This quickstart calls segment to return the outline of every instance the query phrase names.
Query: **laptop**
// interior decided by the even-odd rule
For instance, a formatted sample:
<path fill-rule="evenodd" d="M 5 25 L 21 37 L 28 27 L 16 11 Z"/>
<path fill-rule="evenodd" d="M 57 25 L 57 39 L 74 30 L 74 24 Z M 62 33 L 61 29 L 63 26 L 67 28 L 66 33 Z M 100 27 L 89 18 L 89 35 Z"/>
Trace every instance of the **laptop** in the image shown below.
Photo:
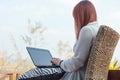
<path fill-rule="evenodd" d="M 58 66 L 57 66 L 51 63 L 52 56 L 49 50 L 45 49 L 36 48 L 30 47 L 26 47 L 27 50 L 35 66 L 41 68 L 51 68 L 60 67 Z"/>

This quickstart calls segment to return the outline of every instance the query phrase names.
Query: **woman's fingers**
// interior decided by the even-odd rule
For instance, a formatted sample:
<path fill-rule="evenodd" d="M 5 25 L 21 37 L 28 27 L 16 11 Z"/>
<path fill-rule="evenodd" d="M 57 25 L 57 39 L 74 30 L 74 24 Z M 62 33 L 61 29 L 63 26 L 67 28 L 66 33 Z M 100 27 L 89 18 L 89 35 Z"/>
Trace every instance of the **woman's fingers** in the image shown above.
<path fill-rule="evenodd" d="M 52 58 L 51 62 L 56 65 L 60 65 L 59 64 L 61 60 L 58 58 Z"/>

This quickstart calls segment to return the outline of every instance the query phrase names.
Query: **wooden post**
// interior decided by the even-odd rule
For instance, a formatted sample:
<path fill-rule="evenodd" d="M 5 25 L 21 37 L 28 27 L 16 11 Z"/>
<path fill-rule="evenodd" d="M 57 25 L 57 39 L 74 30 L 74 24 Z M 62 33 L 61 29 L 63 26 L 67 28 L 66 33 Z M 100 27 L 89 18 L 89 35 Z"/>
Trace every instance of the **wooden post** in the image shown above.
<path fill-rule="evenodd" d="M 9 80 L 13 80 L 13 77 L 14 73 L 8 73 L 7 75 L 9 76 Z"/>
<path fill-rule="evenodd" d="M 16 80 L 20 75 L 20 73 L 16 73 Z"/>

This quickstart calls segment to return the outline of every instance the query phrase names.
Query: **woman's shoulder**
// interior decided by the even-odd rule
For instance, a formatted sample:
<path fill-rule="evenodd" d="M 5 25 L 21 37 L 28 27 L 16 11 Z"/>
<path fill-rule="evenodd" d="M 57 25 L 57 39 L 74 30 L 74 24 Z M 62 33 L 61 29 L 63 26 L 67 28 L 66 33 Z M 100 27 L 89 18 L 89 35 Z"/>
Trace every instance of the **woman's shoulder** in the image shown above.
<path fill-rule="evenodd" d="M 92 29 L 89 27 L 88 26 L 84 26 L 81 30 L 81 33 L 87 32 L 91 32 Z"/>
<path fill-rule="evenodd" d="M 87 35 L 92 36 L 92 32 L 90 28 L 88 27 L 83 27 L 80 32 L 79 35 L 80 36 L 88 37 L 87 36 Z"/>
<path fill-rule="evenodd" d="M 90 30 L 92 28 L 88 26 L 84 26 L 84 28 L 83 26 L 81 30 Z"/>
<path fill-rule="evenodd" d="M 94 22 L 88 23 L 87 25 L 82 28 L 89 29 L 98 28 L 99 26 L 97 22 L 96 21 Z"/>
<path fill-rule="evenodd" d="M 85 35 L 86 34 L 91 34 L 91 36 L 95 37 L 99 29 L 99 24 L 98 26 L 97 22 L 93 22 L 88 24 L 82 28 L 80 33 L 81 33 Z"/>
<path fill-rule="evenodd" d="M 99 27 L 98 23 L 96 22 L 93 22 L 89 23 L 80 30 L 88 30 L 92 32 L 94 32 L 98 31 Z"/>

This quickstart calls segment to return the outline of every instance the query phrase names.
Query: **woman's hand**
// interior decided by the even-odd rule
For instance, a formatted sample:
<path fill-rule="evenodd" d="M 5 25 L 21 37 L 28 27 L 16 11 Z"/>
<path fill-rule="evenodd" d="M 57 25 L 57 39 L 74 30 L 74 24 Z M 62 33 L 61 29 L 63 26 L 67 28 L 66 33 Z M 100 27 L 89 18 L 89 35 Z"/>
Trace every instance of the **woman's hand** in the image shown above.
<path fill-rule="evenodd" d="M 58 58 L 52 58 L 51 62 L 57 66 L 60 66 L 60 64 L 62 60 Z"/>

